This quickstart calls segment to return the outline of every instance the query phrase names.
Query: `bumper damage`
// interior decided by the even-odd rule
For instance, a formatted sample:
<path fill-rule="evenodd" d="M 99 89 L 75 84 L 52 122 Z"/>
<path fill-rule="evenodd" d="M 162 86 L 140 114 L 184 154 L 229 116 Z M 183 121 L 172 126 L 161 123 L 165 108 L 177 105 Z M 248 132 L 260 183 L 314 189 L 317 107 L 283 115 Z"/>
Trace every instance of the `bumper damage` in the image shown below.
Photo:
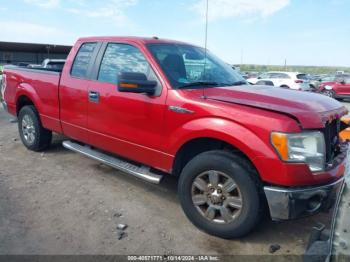
<path fill-rule="evenodd" d="M 342 178 L 330 184 L 316 187 L 311 187 L 294 189 L 273 187 L 264 187 L 265 193 L 270 211 L 271 218 L 276 221 L 293 219 L 310 215 L 312 215 L 321 211 L 326 211 L 334 205 L 338 194 L 341 189 L 344 182 L 344 178 Z"/>
<path fill-rule="evenodd" d="M 273 186 L 265 186 L 264 189 L 265 194 L 268 204 L 272 220 L 278 221 L 283 220 L 288 220 L 307 216 L 315 214 L 321 211 L 327 211 L 332 207 L 333 207 L 344 185 L 344 181 L 350 179 L 350 147 L 348 143 L 343 143 L 339 154 L 333 161 L 328 172 L 336 171 L 337 173 L 338 180 L 332 182 L 332 183 L 320 186 L 312 186 L 293 188 L 289 188 Z"/>

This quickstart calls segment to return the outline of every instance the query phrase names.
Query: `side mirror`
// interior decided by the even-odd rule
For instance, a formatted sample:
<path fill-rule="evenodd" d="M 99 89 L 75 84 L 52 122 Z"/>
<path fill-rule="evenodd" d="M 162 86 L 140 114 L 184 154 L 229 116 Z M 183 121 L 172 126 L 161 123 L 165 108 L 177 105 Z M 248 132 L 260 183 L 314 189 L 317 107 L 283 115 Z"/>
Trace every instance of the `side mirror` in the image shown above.
<path fill-rule="evenodd" d="M 142 73 L 128 72 L 123 72 L 118 75 L 118 89 L 120 92 L 141 93 L 145 93 L 149 95 L 153 95 L 154 94 L 156 90 L 157 82 L 148 80 L 147 79 L 146 75 Z"/>
<path fill-rule="evenodd" d="M 344 85 L 345 83 L 345 79 L 341 79 L 340 78 L 339 83 Z"/>

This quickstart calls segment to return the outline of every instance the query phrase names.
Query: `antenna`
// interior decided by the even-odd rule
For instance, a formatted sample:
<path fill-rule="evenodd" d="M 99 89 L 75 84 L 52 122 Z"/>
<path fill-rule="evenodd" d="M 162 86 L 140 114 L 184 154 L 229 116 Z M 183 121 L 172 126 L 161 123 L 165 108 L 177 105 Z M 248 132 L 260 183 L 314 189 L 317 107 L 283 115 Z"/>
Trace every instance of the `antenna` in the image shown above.
<path fill-rule="evenodd" d="M 209 5 L 209 0 L 206 0 L 206 15 L 205 30 L 205 57 L 206 59 L 207 51 L 207 47 L 208 31 L 208 21 Z"/>
<path fill-rule="evenodd" d="M 204 65 L 203 76 L 207 75 L 206 74 L 206 69 L 207 53 L 207 48 L 208 32 L 208 22 L 209 6 L 209 0 L 206 0 L 206 5 L 205 22 L 205 50 Z M 205 98 L 204 91 L 204 86 L 202 90 L 203 92 L 203 98 Z"/>

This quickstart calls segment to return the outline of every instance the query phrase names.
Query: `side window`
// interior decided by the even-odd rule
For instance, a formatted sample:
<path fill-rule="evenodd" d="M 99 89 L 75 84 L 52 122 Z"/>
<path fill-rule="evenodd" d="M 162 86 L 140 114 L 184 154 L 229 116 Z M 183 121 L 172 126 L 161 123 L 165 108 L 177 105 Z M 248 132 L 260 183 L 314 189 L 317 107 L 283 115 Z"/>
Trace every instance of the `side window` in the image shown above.
<path fill-rule="evenodd" d="M 134 72 L 141 73 L 145 74 L 148 80 L 153 80 L 158 81 L 153 71 L 148 62 L 139 49 L 131 45 L 126 44 L 110 43 L 107 47 L 101 63 L 99 72 L 98 77 L 98 81 L 107 82 L 117 84 L 118 80 L 118 74 L 122 72 Z"/>
<path fill-rule="evenodd" d="M 86 43 L 82 44 L 76 56 L 73 64 L 71 70 L 71 76 L 73 76 L 81 78 L 86 78 L 87 76 L 89 65 L 94 51 L 96 47 L 97 43 Z"/>
<path fill-rule="evenodd" d="M 285 79 L 290 79 L 290 76 L 288 74 L 280 73 L 276 75 L 278 75 L 278 78 Z"/>
<path fill-rule="evenodd" d="M 346 77 L 348 78 L 345 78 L 345 82 L 346 84 L 350 84 L 350 77 Z"/>
<path fill-rule="evenodd" d="M 270 73 L 269 75 L 269 79 L 278 79 L 279 78 L 279 74 L 277 73 Z"/>

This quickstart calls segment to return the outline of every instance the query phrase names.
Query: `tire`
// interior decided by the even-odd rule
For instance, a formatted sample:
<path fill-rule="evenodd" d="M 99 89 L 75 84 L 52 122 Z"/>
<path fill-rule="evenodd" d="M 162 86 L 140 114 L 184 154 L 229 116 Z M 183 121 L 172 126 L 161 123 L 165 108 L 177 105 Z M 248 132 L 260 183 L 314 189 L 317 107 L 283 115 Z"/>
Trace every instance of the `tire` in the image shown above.
<path fill-rule="evenodd" d="M 279 87 L 283 88 L 288 89 L 290 88 L 290 87 L 286 85 L 283 85 Z"/>
<path fill-rule="evenodd" d="M 335 92 L 332 90 L 324 90 L 322 93 L 322 94 L 331 98 L 334 98 L 335 96 Z"/>
<path fill-rule="evenodd" d="M 22 142 L 26 148 L 32 151 L 39 152 L 49 147 L 51 143 L 52 137 L 52 132 L 44 128 L 41 123 L 38 113 L 34 106 L 30 105 L 28 106 L 24 106 L 20 111 L 18 115 L 18 126 L 19 132 Z"/>
<path fill-rule="evenodd" d="M 263 202 L 259 195 L 260 182 L 258 180 L 253 168 L 245 159 L 233 154 L 223 151 L 208 151 L 200 154 L 190 161 L 184 168 L 179 178 L 178 191 L 180 201 L 185 214 L 188 218 L 195 226 L 209 234 L 223 238 L 229 239 L 242 237 L 255 228 L 261 218 Z M 222 202 L 217 202 L 218 198 L 219 189 L 210 194 L 208 190 L 203 193 L 197 187 L 198 184 L 203 184 L 198 179 L 204 180 L 208 171 L 214 176 L 214 171 L 223 177 L 219 178 L 228 180 L 217 183 L 218 187 L 222 189 Z M 238 187 L 227 193 L 223 191 L 230 178 Z M 233 200 L 234 208 L 227 204 Z M 239 209 L 239 197 L 241 200 L 241 208 Z M 233 219 L 228 221 L 223 217 Z M 225 209 L 230 210 L 227 214 Z M 204 214 L 208 214 L 206 218 Z"/>

